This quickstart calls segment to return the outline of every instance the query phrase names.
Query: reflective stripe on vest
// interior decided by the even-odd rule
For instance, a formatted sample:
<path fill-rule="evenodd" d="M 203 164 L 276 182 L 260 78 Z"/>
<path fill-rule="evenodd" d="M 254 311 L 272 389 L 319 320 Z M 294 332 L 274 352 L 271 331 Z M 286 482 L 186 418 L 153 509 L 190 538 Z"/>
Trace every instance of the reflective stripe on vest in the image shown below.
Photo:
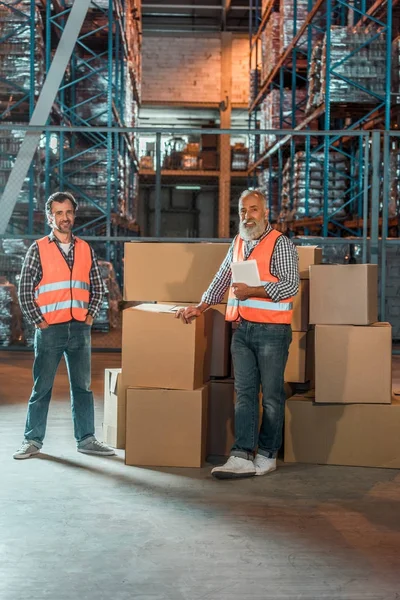
<path fill-rule="evenodd" d="M 59 302 L 57 303 L 45 305 L 40 307 L 42 314 L 46 314 L 52 312 L 71 308 L 88 309 L 88 303 L 83 301 L 73 300 L 72 302 L 70 301 Z"/>
<path fill-rule="evenodd" d="M 286 303 L 282 302 L 281 303 L 267 302 L 260 300 L 249 299 L 242 301 L 236 300 L 229 298 L 227 304 L 229 306 L 234 306 L 252 308 L 271 311 L 288 311 L 293 310 L 293 303 L 291 302 Z"/>
<path fill-rule="evenodd" d="M 78 289 L 90 290 L 90 285 L 85 282 L 72 280 L 73 281 L 68 280 L 50 284 L 40 285 L 35 292 L 35 296 L 37 299 L 40 294 L 53 291 L 64 289 L 68 289 L 71 287 Z"/>

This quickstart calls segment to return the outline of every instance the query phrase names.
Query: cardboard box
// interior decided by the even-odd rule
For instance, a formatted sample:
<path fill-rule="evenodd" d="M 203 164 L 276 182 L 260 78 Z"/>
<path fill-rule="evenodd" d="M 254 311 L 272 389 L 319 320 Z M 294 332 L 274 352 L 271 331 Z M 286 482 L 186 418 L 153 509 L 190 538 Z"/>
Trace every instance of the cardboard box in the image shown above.
<path fill-rule="evenodd" d="M 203 150 L 200 154 L 200 158 L 202 162 L 202 169 L 205 170 L 218 170 L 218 155 L 216 151 L 214 150 Z"/>
<path fill-rule="evenodd" d="M 229 243 L 195 243 L 129 242 L 125 244 L 124 273 L 124 300 L 171 302 L 200 302 L 202 295 L 206 290 L 217 272 L 229 249 Z"/>
<path fill-rule="evenodd" d="M 329 405 L 316 404 L 309 400 L 289 399 L 286 404 L 285 421 L 285 461 L 319 464 L 393 468 L 400 468 L 400 447 L 399 442 L 400 420 L 400 401 L 394 397 L 392 404 L 381 405 L 375 404 Z"/>
<path fill-rule="evenodd" d="M 210 377 L 227 377 L 229 373 L 230 359 L 231 324 L 225 320 L 226 305 L 220 305 L 212 306 L 213 323 L 212 324 L 212 339 L 210 373 Z"/>
<path fill-rule="evenodd" d="M 127 389 L 126 454 L 125 461 L 127 465 L 165 467 L 201 467 L 205 460 L 207 429 L 207 407 L 208 385 L 192 391 L 149 389 Z"/>
<path fill-rule="evenodd" d="M 140 387 L 191 390 L 201 387 L 208 381 L 210 369 L 208 348 L 212 340 L 212 311 L 207 311 L 188 326 L 175 317 L 175 307 L 162 304 L 144 304 L 123 311 L 122 360 L 123 383 L 125 387 Z"/>
<path fill-rule="evenodd" d="M 125 448 L 126 409 L 126 400 L 125 389 L 122 384 L 122 380 L 121 369 L 105 369 L 104 392 L 104 406 L 103 429 L 103 439 L 106 444 L 114 448 L 122 449 Z"/>
<path fill-rule="evenodd" d="M 378 270 L 377 265 L 313 265 L 310 269 L 310 324 L 339 325 L 368 325 L 378 321 Z"/>
<path fill-rule="evenodd" d="M 315 330 L 315 401 L 321 403 L 390 403 L 392 395 L 392 331 L 389 323 L 377 323 L 370 326 L 348 326 L 316 325 Z"/>
<path fill-rule="evenodd" d="M 314 379 L 314 331 L 311 330 L 307 332 L 293 332 L 292 342 L 289 349 L 289 355 L 285 371 L 285 381 L 292 383 L 305 383 Z"/>
<path fill-rule="evenodd" d="M 212 316 L 207 315 L 212 321 L 212 328 L 211 343 L 207 348 L 207 355 L 206 359 L 210 365 L 210 377 L 221 378 L 228 377 L 230 370 L 230 346 L 232 329 L 231 324 L 225 320 L 226 304 L 212 305 L 208 310 Z M 177 308 L 180 306 L 188 306 L 191 304 L 185 303 L 181 303 L 178 305 L 174 303 L 165 303 Z"/>
<path fill-rule="evenodd" d="M 201 137 L 201 145 L 202 149 L 217 149 L 219 145 L 219 135 L 215 134 L 202 134 Z"/>
<path fill-rule="evenodd" d="M 301 331 L 306 332 L 309 328 L 309 280 L 301 280 L 300 283 L 299 292 L 294 300 L 293 306 L 293 310 L 292 331 Z"/>
<path fill-rule="evenodd" d="M 315 246 L 296 246 L 298 252 L 299 260 L 299 271 L 301 279 L 309 279 L 309 267 L 312 265 L 321 264 L 323 256 L 322 255 L 322 249 Z"/>

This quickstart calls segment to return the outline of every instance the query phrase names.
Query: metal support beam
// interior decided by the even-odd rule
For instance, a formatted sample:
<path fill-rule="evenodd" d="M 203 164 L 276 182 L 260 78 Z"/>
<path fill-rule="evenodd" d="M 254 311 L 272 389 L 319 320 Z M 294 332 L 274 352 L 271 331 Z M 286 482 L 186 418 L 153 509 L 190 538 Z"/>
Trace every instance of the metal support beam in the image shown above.
<path fill-rule="evenodd" d="M 231 158 L 230 135 L 220 135 L 220 164 L 219 187 L 219 205 L 218 236 L 224 238 L 229 237 L 230 229 L 230 207 L 231 185 Z M 221 35 L 221 93 L 220 116 L 220 124 L 222 129 L 229 129 L 231 125 L 231 106 L 232 84 L 232 33 L 223 32 Z"/>
<path fill-rule="evenodd" d="M 197 10 L 216 11 L 220 11 L 225 10 L 225 6 L 212 5 L 204 4 L 203 5 L 199 4 L 195 5 L 187 4 L 170 4 L 150 3 L 152 4 L 142 3 L 142 15 L 146 15 L 146 9 L 159 9 L 164 11 L 167 9 L 171 9 L 173 10 L 178 9 Z M 237 11 L 245 10 L 249 10 L 249 6 L 243 5 L 239 6 L 231 7 L 231 0 L 224 0 L 224 4 L 227 5 L 227 10 L 231 9 Z"/>
<path fill-rule="evenodd" d="M 368 208 L 369 176 L 369 161 L 370 139 L 369 133 L 367 133 L 364 142 L 364 169 L 363 192 L 363 210 L 362 214 L 363 218 L 363 235 L 362 258 L 362 263 L 367 263 L 368 259 L 368 250 L 367 246 L 368 242 Z"/>
<path fill-rule="evenodd" d="M 228 13 L 231 8 L 231 0 L 222 0 L 222 6 L 223 10 L 222 17 L 222 30 L 225 31 L 227 27 L 227 19 Z"/>
<path fill-rule="evenodd" d="M 161 133 L 157 133 L 156 136 L 156 185 L 155 208 L 155 237 L 157 238 L 161 237 L 161 214 L 162 210 L 161 191 Z"/>
<path fill-rule="evenodd" d="M 29 125 L 36 126 L 45 126 L 60 86 L 84 20 L 86 16 L 91 0 L 79 0 L 79 2 L 74 2 L 67 22 L 59 43 L 47 76 L 33 112 Z M 5 233 L 19 195 L 31 164 L 41 136 L 41 132 L 32 132 L 28 131 L 19 150 L 17 157 L 0 200 L 0 234 Z"/>
<path fill-rule="evenodd" d="M 380 147 L 380 131 L 373 131 L 372 136 L 372 175 L 371 198 L 371 221 L 370 244 L 370 263 L 374 264 L 378 264 L 379 243 L 379 209 L 380 175 L 380 166 L 381 162 Z"/>
<path fill-rule="evenodd" d="M 387 271 L 387 266 L 386 262 L 387 250 L 388 227 L 389 205 L 390 183 L 389 179 L 390 161 L 390 138 L 389 133 L 385 130 L 383 141 L 383 191 L 382 214 L 381 252 L 380 261 L 380 306 L 379 317 L 381 321 L 386 321 L 386 293 Z"/>

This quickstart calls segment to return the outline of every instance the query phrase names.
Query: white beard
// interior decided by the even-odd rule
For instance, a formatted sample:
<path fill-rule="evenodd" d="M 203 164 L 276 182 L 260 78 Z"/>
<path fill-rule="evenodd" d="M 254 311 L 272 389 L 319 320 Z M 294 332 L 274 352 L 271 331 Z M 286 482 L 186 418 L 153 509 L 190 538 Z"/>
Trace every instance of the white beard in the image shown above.
<path fill-rule="evenodd" d="M 241 238 L 245 241 L 252 241 L 260 238 L 264 232 L 266 227 L 266 221 L 261 221 L 256 223 L 253 227 L 249 228 L 245 226 L 241 221 L 239 224 L 239 234 Z"/>

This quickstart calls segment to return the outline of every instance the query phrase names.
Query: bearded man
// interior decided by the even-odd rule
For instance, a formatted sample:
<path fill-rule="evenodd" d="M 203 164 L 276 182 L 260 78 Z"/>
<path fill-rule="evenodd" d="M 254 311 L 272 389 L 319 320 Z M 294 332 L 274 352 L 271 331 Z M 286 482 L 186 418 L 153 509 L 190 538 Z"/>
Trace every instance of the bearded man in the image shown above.
<path fill-rule="evenodd" d="M 235 440 L 229 458 L 225 464 L 214 468 L 211 475 L 218 479 L 232 479 L 268 474 L 276 469 L 276 457 L 281 446 L 285 399 L 284 384 L 284 373 L 292 336 L 291 325 L 294 296 L 298 293 L 299 283 L 298 256 L 296 248 L 288 238 L 272 228 L 268 220 L 269 214 L 267 200 L 264 194 L 256 190 L 245 190 L 239 200 L 239 232 L 232 243 L 226 257 L 208 289 L 203 295 L 201 304 L 180 309 L 176 316 L 189 324 L 210 306 L 221 302 L 229 287 L 229 296 L 226 314 L 226 319 L 237 324 L 232 340 L 231 350 L 234 369 L 236 398 L 235 409 Z M 249 259 L 256 259 L 261 281 L 260 287 L 250 287 L 243 283 L 232 283 L 231 262 L 244 261 Z M 262 422 L 259 428 L 259 398 L 260 384 L 262 388 Z"/>

